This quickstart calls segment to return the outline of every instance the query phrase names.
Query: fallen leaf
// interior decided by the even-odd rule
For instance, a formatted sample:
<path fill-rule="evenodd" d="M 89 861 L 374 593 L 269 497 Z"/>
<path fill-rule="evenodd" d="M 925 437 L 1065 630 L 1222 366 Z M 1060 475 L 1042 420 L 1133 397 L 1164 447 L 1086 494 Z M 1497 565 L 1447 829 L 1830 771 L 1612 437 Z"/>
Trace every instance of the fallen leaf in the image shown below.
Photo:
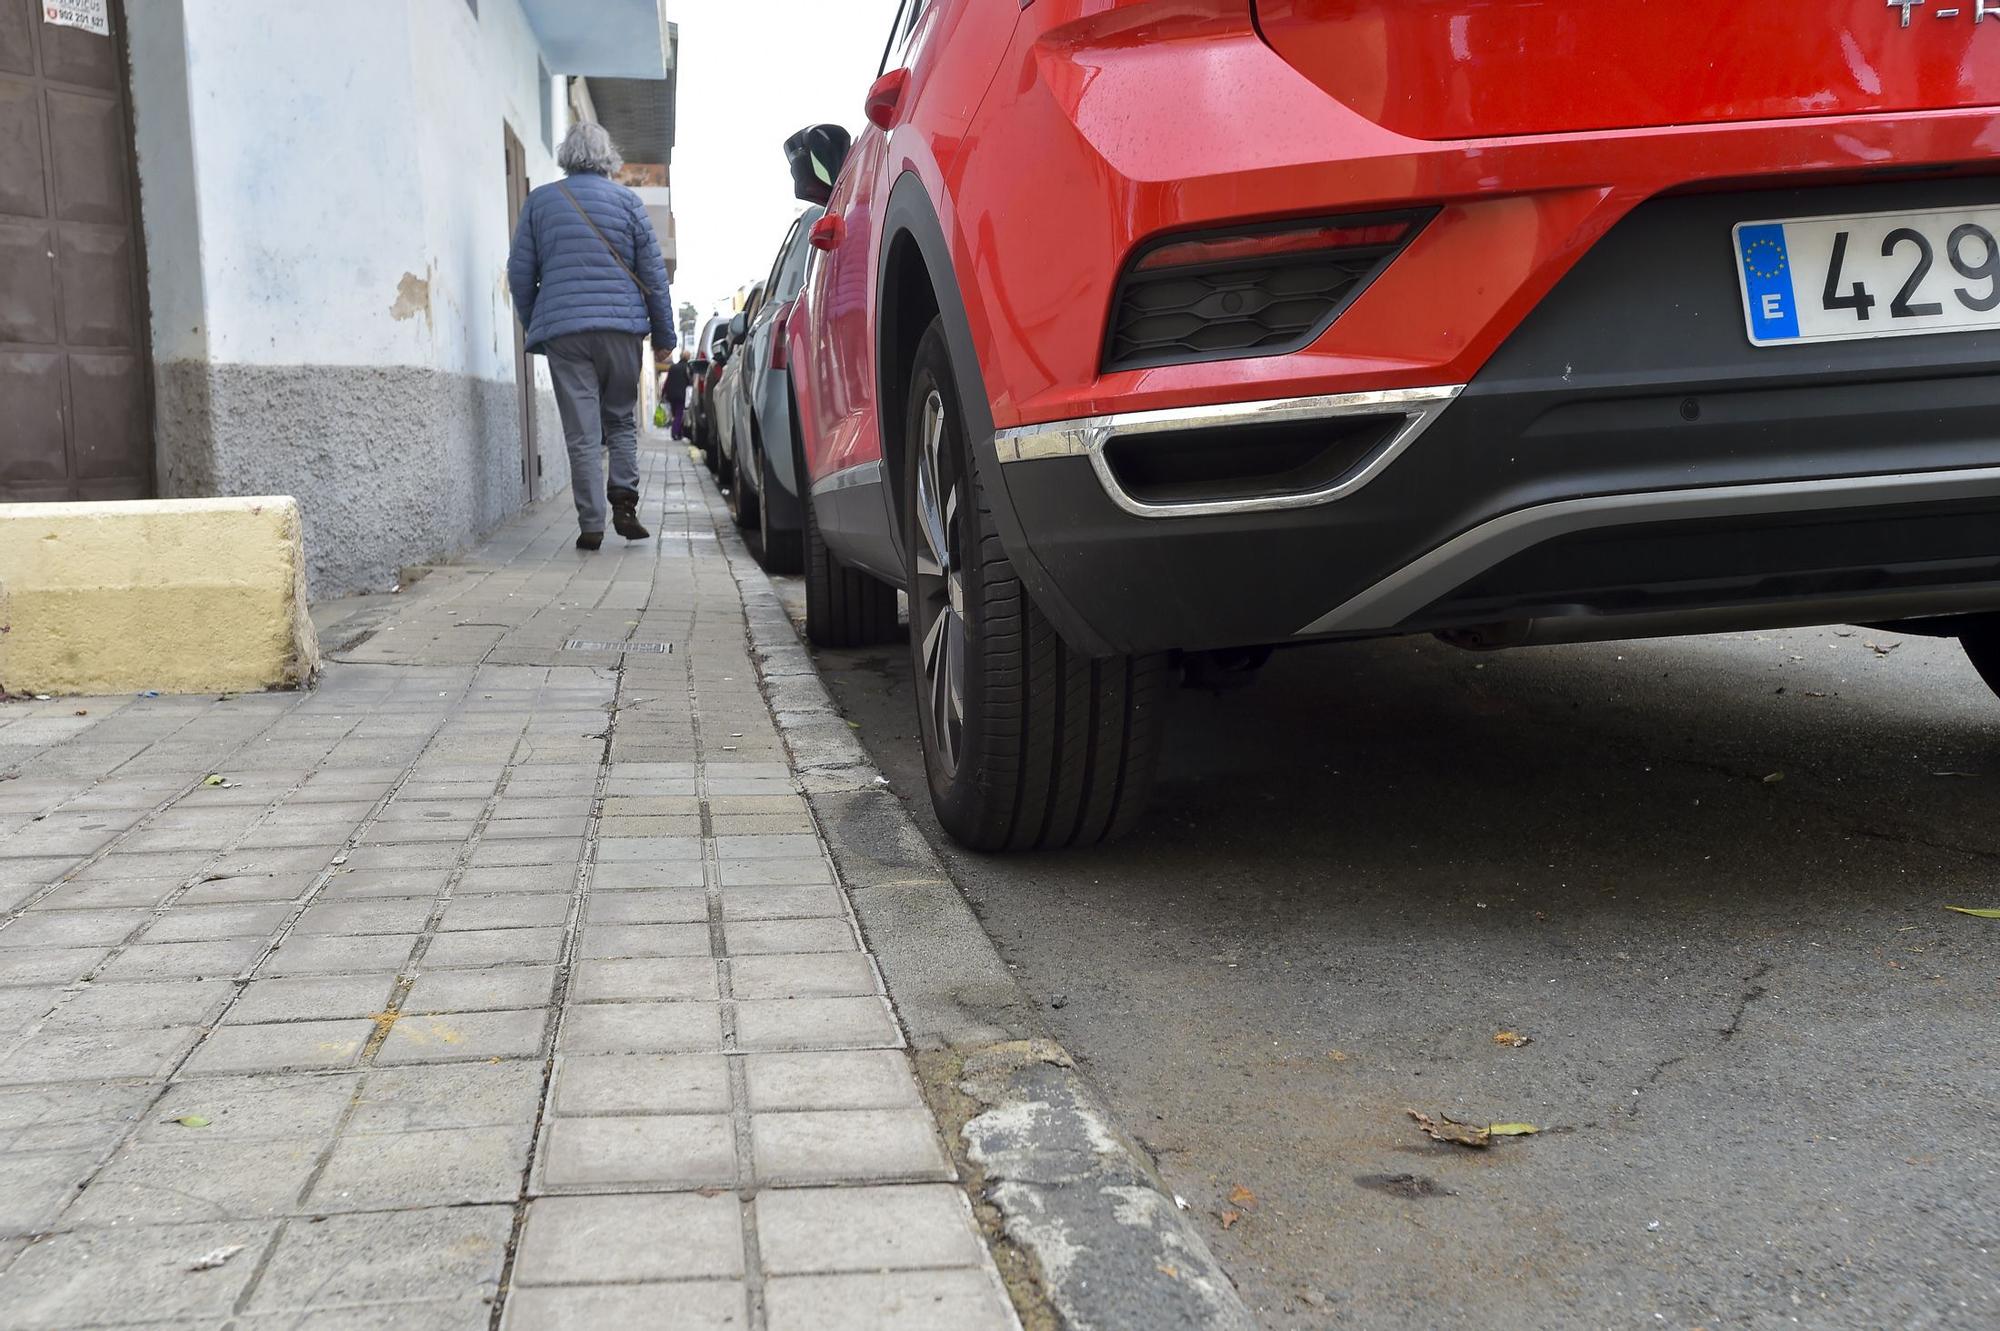
<path fill-rule="evenodd" d="M 1945 906 L 1947 910 L 1980 918 L 1993 919 L 2000 919 L 2000 908 L 1968 908 L 1957 906 Z"/>
<path fill-rule="evenodd" d="M 1228 1230 L 1243 1217 L 1237 1210 L 1225 1210 L 1220 1213 L 1219 1218 L 1223 1229 Z"/>
<path fill-rule="evenodd" d="M 189 1265 L 188 1271 L 202 1271 L 220 1267 L 244 1249 L 245 1245 L 238 1244 L 216 1248 L 195 1258 Z"/>
<path fill-rule="evenodd" d="M 1762 777 L 1762 783 L 1768 785 L 1779 783 L 1784 780 L 1784 773 L 1780 772 L 1775 772 Z"/>
<path fill-rule="evenodd" d="M 217 787 L 224 784 L 225 778 L 218 774 L 210 774 L 204 778 L 203 785 L 211 787 Z"/>
<path fill-rule="evenodd" d="M 1330 1061 L 1338 1063 L 1349 1061 L 1350 1055 L 1339 1049 L 1335 1049 L 1328 1052 L 1327 1056 Z"/>
<path fill-rule="evenodd" d="M 1229 1193 L 1227 1199 L 1233 1206 L 1244 1207 L 1253 1207 L 1258 1201 L 1253 1191 L 1240 1184 L 1233 1187 Z"/>
<path fill-rule="evenodd" d="M 1513 1048 L 1518 1048 L 1531 1043 L 1531 1037 L 1519 1034 L 1510 1030 L 1503 1030 L 1496 1033 L 1493 1037 L 1494 1043 Z"/>
<path fill-rule="evenodd" d="M 1488 1128 L 1456 1123 L 1448 1118 L 1434 1120 L 1428 1115 L 1414 1109 L 1409 1109 L 1405 1111 L 1429 1137 L 1437 1141 L 1479 1149 L 1486 1148 L 1491 1143 Z"/>
<path fill-rule="evenodd" d="M 1491 1136 L 1517 1136 L 1534 1135 L 1540 1130 L 1536 1125 L 1521 1122 L 1497 1123 L 1488 1126 L 1487 1131 Z"/>
<path fill-rule="evenodd" d="M 201 1128 L 210 1126 L 211 1121 L 208 1117 L 197 1114 L 188 1114 L 176 1118 L 171 1121 L 179 1125 L 190 1128 Z"/>

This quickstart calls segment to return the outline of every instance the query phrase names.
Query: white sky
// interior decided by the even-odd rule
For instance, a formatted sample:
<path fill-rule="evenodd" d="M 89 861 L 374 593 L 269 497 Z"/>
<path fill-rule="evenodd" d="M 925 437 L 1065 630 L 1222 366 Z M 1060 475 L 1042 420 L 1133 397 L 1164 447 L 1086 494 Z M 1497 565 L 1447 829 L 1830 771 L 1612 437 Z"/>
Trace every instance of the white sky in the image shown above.
<path fill-rule="evenodd" d="M 856 133 L 864 123 L 862 108 L 893 19 L 896 0 L 668 0 L 668 18 L 679 25 L 676 141 L 670 175 L 679 253 L 674 304 L 691 301 L 705 316 L 737 290 L 765 276 L 786 229 L 801 206 L 793 198 L 781 144 L 790 134 L 812 123 L 836 122 Z"/>

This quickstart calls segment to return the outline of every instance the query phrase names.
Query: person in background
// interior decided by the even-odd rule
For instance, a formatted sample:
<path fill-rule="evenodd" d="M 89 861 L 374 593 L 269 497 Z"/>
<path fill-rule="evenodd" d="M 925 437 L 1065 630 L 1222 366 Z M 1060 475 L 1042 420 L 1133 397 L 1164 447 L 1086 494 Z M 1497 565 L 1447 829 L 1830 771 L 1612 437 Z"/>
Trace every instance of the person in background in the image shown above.
<path fill-rule="evenodd" d="M 671 436 L 676 440 L 685 439 L 684 416 L 686 396 L 691 380 L 688 352 L 684 348 L 679 350 L 664 376 L 661 398 L 667 403 L 671 417 Z"/>
<path fill-rule="evenodd" d="M 643 339 L 650 333 L 656 356 L 664 356 L 677 342 L 664 262 L 655 231 L 636 193 L 610 179 L 623 162 L 603 127 L 585 120 L 572 126 L 556 153 L 566 179 L 534 188 L 522 209 L 508 263 L 509 285 L 530 353 L 547 355 L 565 436 L 579 528 L 577 548 L 596 551 L 602 543 L 608 498 L 613 529 L 630 541 L 651 535 L 638 519 L 637 403 Z M 606 485 L 600 455 L 609 449 L 609 477 Z"/>

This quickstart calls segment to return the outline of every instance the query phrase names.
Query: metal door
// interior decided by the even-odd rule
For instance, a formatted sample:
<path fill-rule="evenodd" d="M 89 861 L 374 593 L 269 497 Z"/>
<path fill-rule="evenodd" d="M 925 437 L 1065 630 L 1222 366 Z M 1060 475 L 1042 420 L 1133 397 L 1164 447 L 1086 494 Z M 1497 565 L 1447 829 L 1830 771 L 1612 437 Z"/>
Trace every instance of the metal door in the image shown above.
<path fill-rule="evenodd" d="M 45 22 L 37 0 L 0 0 L 0 500 L 126 499 L 153 495 L 154 475 L 143 263 L 124 72 L 121 5 L 110 4 L 111 36 Z"/>
<path fill-rule="evenodd" d="M 526 350 L 524 332 L 517 317 L 512 320 L 514 331 L 514 354 L 524 499 L 531 503 L 541 496 L 540 465 L 536 426 L 537 408 L 533 361 Z M 529 191 L 523 146 L 511 129 L 503 125 L 507 191 L 509 236 L 513 235 Z"/>

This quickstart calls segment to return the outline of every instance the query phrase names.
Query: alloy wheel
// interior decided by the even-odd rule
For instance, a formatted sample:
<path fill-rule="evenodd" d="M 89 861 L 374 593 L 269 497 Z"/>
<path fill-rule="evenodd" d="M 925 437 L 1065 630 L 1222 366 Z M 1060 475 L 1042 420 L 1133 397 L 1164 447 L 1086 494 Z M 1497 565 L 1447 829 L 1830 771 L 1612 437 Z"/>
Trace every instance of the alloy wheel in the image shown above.
<path fill-rule="evenodd" d="M 915 502 L 919 544 L 915 560 L 914 615 L 921 648 L 926 703 L 938 757 L 948 773 L 956 773 L 963 738 L 967 659 L 965 599 L 959 558 L 962 476 L 948 435 L 942 395 L 932 387 L 922 406 Z"/>

